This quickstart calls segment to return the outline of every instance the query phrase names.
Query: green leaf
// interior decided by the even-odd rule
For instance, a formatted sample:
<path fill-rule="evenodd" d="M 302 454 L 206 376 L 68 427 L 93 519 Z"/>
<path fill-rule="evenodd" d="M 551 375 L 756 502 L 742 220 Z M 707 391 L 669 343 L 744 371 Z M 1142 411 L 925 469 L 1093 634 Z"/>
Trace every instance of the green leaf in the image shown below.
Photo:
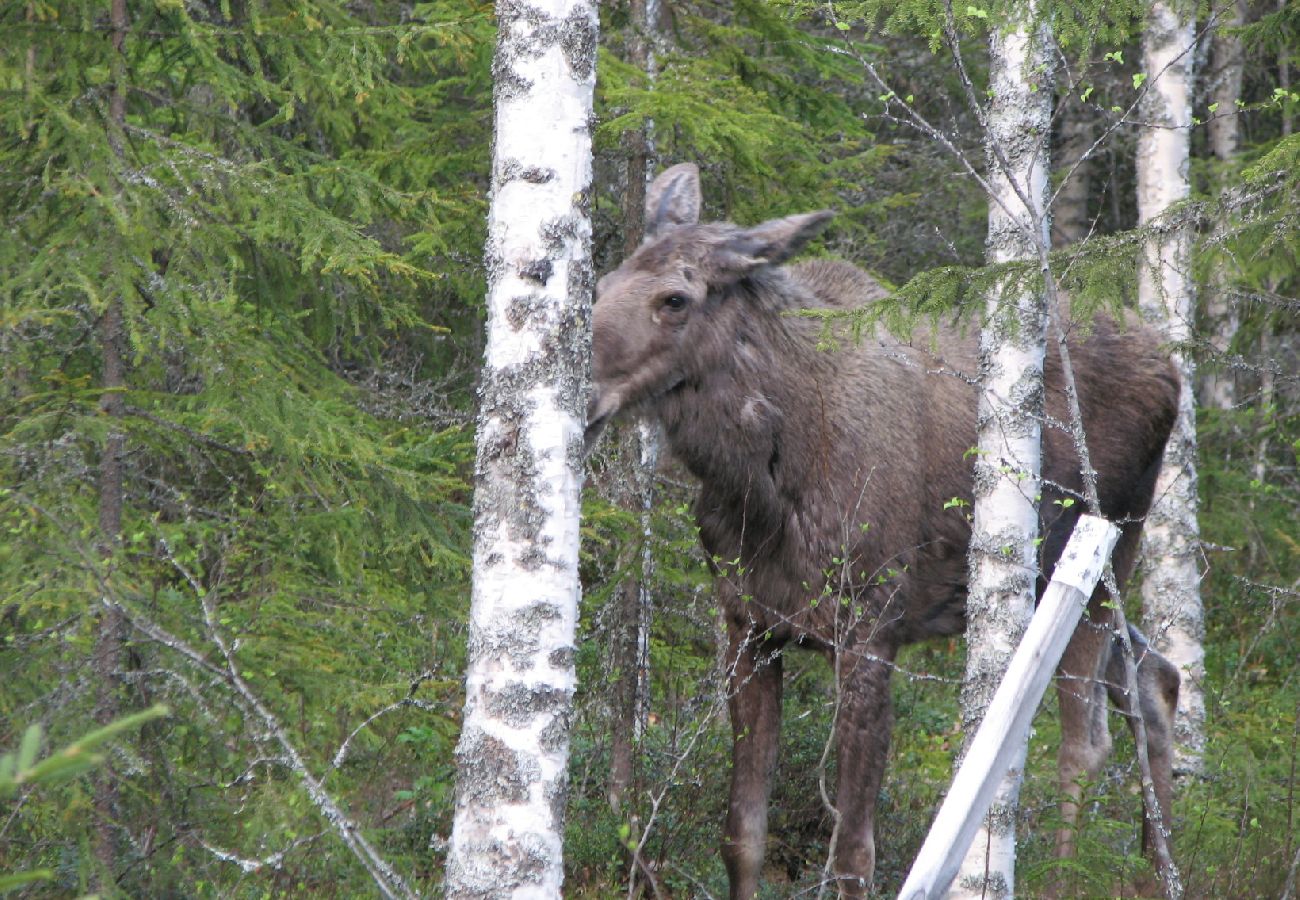
<path fill-rule="evenodd" d="M 26 729 L 21 742 L 17 757 L 17 769 L 21 771 L 30 769 L 35 761 L 39 750 L 43 730 L 39 724 L 33 724 Z"/>
<path fill-rule="evenodd" d="M 20 886 L 40 881 L 46 881 L 54 879 L 54 872 L 49 869 L 38 869 L 24 872 L 4 874 L 0 875 L 0 892 L 4 892 Z"/>

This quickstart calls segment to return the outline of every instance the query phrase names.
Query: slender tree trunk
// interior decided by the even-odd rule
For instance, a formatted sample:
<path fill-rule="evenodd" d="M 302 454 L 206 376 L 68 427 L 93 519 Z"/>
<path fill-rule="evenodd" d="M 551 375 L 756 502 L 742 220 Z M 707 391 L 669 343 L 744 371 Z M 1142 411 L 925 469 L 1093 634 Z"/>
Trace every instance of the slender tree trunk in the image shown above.
<path fill-rule="evenodd" d="M 123 521 L 125 436 L 118 424 L 125 414 L 125 402 L 121 392 L 126 387 L 123 299 L 112 295 L 99 319 L 98 332 L 102 362 L 102 394 L 99 408 L 110 424 L 100 458 L 98 527 L 100 554 L 110 568 L 120 543 Z M 121 715 L 120 676 L 124 622 L 118 607 L 104 599 L 96 635 L 92 668 L 96 681 L 95 721 L 104 726 Z M 94 785 L 95 824 L 94 850 L 98 866 L 96 882 L 99 893 L 109 895 L 115 891 L 116 825 L 119 815 L 115 777 L 109 765 L 95 774 Z M 114 51 L 113 70 L 114 82 L 109 102 L 109 141 L 120 158 L 125 120 L 126 68 L 124 53 L 128 24 L 126 0 L 110 0 L 110 37 Z"/>
<path fill-rule="evenodd" d="M 495 62 L 495 140 L 486 263 L 489 279 L 487 337 L 477 438 L 473 579 L 464 724 L 457 748 L 458 780 L 446 885 L 447 897 L 559 897 L 563 878 L 562 841 L 574 680 L 574 646 L 580 585 L 577 572 L 592 281 L 590 235 L 591 135 L 597 28 L 596 6 L 589 0 L 501 0 L 497 8 L 499 34 Z"/>
<path fill-rule="evenodd" d="M 1210 93 L 1215 110 L 1207 122 L 1209 141 L 1216 164 L 1216 189 L 1221 192 L 1233 183 L 1232 173 L 1240 140 L 1240 129 L 1237 105 L 1241 95 L 1243 71 L 1243 51 L 1241 39 L 1234 31 L 1242 26 L 1245 20 L 1244 2 L 1240 0 L 1227 10 L 1216 26 L 1213 41 L 1212 81 Z M 1225 261 L 1214 274 L 1205 305 L 1205 315 L 1213 357 L 1202 375 L 1199 392 L 1202 406 L 1224 410 L 1231 409 L 1236 403 L 1235 376 L 1229 353 L 1239 325 L 1238 311 L 1230 299 L 1230 278 L 1224 269 Z"/>
<path fill-rule="evenodd" d="M 623 428 L 619 462 L 624 482 L 630 487 L 624 501 L 639 515 L 642 540 L 639 558 L 632 563 L 632 573 L 619 589 L 613 663 L 617 676 L 614 726 L 611 732 L 611 766 L 607 797 L 616 816 L 623 816 L 623 799 L 632 784 L 634 747 L 643 734 L 649 710 L 649 636 L 652 600 L 649 584 L 654 571 L 650 543 L 653 478 L 659 455 L 658 427 L 643 419 Z M 623 207 L 624 251 L 628 256 L 638 248 L 644 237 L 646 189 L 652 171 L 652 123 L 630 134 Z M 655 72 L 654 44 L 659 14 L 659 0 L 631 0 L 629 62 L 653 79 Z M 636 831 L 638 822 L 629 823 Z"/>
<path fill-rule="evenodd" d="M 1139 275 L 1139 306 L 1145 319 L 1163 330 L 1182 378 L 1179 414 L 1166 451 L 1154 501 L 1144 529 L 1143 616 L 1158 650 L 1179 666 L 1183 678 L 1176 719 L 1176 770 L 1186 773 L 1199 770 L 1204 747 L 1203 651 L 1204 621 L 1200 595 L 1198 504 L 1193 363 L 1186 349 L 1194 317 L 1190 233 L 1188 226 L 1160 222 L 1160 217 L 1175 204 L 1189 196 L 1189 137 L 1191 122 L 1191 72 L 1194 22 L 1180 18 L 1171 5 L 1157 1 L 1151 8 L 1143 39 L 1143 66 L 1150 80 L 1142 117 L 1151 124 L 1139 134 L 1137 165 L 1139 223 L 1158 229 L 1145 245 Z"/>
<path fill-rule="evenodd" d="M 1290 47 L 1284 46 L 1278 50 L 1278 82 L 1281 89 L 1288 92 L 1291 88 Z M 1289 106 L 1283 106 L 1281 132 L 1281 137 L 1289 137 L 1293 132 L 1293 117 Z M 1284 10 L 1289 0 L 1278 0 L 1278 11 Z"/>
<path fill-rule="evenodd" d="M 1088 205 L 1092 182 L 1093 159 L 1086 156 L 1096 142 L 1096 118 L 1091 107 L 1077 99 L 1076 94 L 1062 100 L 1067 109 L 1061 121 L 1061 138 L 1059 150 L 1054 161 L 1058 171 L 1065 177 L 1052 204 L 1052 237 L 1054 247 L 1065 247 L 1087 238 L 1092 226 Z"/>
<path fill-rule="evenodd" d="M 624 249 L 626 255 L 631 255 L 639 246 L 644 237 L 646 188 L 650 178 L 653 153 L 653 122 L 647 122 L 643 128 L 635 130 L 628 137 L 629 143 L 626 190 L 623 204 L 625 236 Z M 632 36 L 629 46 L 629 63 L 646 73 L 646 77 L 653 82 L 656 72 L 655 47 L 660 11 L 660 0 L 630 0 L 630 27 Z"/>
<path fill-rule="evenodd" d="M 652 610 L 652 598 L 649 586 L 653 573 L 653 556 L 650 544 L 654 473 L 657 465 L 659 447 L 657 430 L 651 422 L 641 420 L 620 429 L 621 504 L 635 511 L 638 517 L 641 540 L 630 544 L 636 549 L 636 558 L 627 560 L 632 572 L 619 587 L 615 602 L 611 664 L 616 675 L 613 722 L 611 732 L 611 766 L 607 796 L 616 816 L 624 816 L 623 801 L 633 781 L 635 746 L 643 735 L 649 711 L 649 632 Z"/>
<path fill-rule="evenodd" d="M 968 660 L 961 700 L 964 734 L 972 737 L 1032 615 L 1035 595 L 1044 361 L 1046 342 L 1046 304 L 1042 287 L 1007 282 L 988 298 L 980 345 L 980 396 L 967 625 Z M 1036 9 L 1029 3 L 1025 23 L 1007 35 L 994 30 L 990 46 L 991 99 L 986 140 L 991 184 L 996 195 L 990 198 L 988 258 L 992 264 L 1039 259 L 1039 249 L 1048 246 L 1049 157 L 1051 86 L 1049 35 L 1045 27 L 1030 31 Z M 1023 743 L 962 865 L 951 897 L 1011 897 L 1014 892 L 1015 850 L 1015 812 L 1026 754 Z"/>

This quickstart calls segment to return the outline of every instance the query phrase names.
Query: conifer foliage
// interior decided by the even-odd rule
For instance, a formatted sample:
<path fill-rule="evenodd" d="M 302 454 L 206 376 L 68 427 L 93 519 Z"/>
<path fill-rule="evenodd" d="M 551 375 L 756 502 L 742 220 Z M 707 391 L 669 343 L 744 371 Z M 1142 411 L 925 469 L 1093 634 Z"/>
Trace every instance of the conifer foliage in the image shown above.
<path fill-rule="evenodd" d="M 40 896 L 409 896 L 444 892 L 468 635 L 476 414 L 483 347 L 496 7 L 486 0 L 13 0 L 0 4 L 0 884 Z M 1300 869 L 1300 708 L 1295 649 L 1300 640 L 1300 442 L 1300 135 L 1295 134 L 1300 5 L 1267 1 L 1174 7 L 1196 17 L 1187 197 L 1140 226 L 1134 159 L 1158 73 L 1141 61 L 1147 1 L 1040 3 L 1053 32 L 1051 103 L 1052 214 L 1071 242 L 1049 254 L 1050 273 L 1076 315 L 1136 305 L 1142 248 L 1175 228 L 1187 235 L 1195 309 L 1175 345 L 1200 373 L 1231 383 L 1230 400 L 1196 409 L 1199 538 L 1186 547 L 1205 599 L 1203 768 L 1176 792 L 1172 849 L 1189 896 L 1279 896 Z M 663 0 L 650 73 L 639 61 L 633 0 L 599 3 L 590 213 L 595 276 L 622 261 L 628 157 L 645 152 L 651 169 L 692 161 L 704 171 L 705 217 L 747 224 L 824 207 L 838 214 L 813 252 L 844 257 L 898 286 L 893 297 L 825 325 L 826 350 L 926 316 L 973 321 L 997 284 L 1042 289 L 1041 261 L 986 263 L 988 40 L 1018 18 L 1024 0 Z M 614 470 L 605 447 L 588 464 L 564 843 L 564 892 L 574 895 L 722 896 L 727 882 L 717 849 L 726 796 L 728 734 L 709 577 L 689 521 L 690 482 L 667 461 L 653 477 L 658 502 L 649 523 L 602 500 Z M 1128 895 L 1153 874 L 1139 857 L 1132 768 L 1079 787 L 1089 809 L 1072 863 L 1056 860 L 1055 711 L 1049 701 L 1030 740 L 1017 823 L 1015 886 L 1025 894 Z M 958 734 L 961 659 L 947 645 L 909 649 L 893 679 L 898 724 L 880 806 L 875 891 L 895 890 L 946 787 Z M 832 674 L 809 654 L 790 662 L 764 890 L 772 896 L 825 894 L 833 815 L 820 790 L 834 780 Z M 623 625 L 612 597 L 643 549 L 653 558 L 643 723 L 629 737 L 632 773 L 613 808 L 606 797 L 619 674 L 604 650 Z M 1220 84 L 1214 34 L 1241 70 Z M 1116 766 L 1134 756 L 1115 720 Z M 1232 121 L 1235 146 L 1210 140 Z M 653 121 L 649 147 L 632 136 Z"/>
<path fill-rule="evenodd" d="M 448 264 L 478 244 L 487 97 L 482 91 L 490 26 L 483 9 L 456 3 L 350 5 L 288 2 L 170 4 L 71 2 L 5 4 L 0 51 L 0 339 L 4 360 L 0 423 L 0 612 L 0 716 L 14 728 L 41 723 L 53 744 L 86 731 L 95 711 L 123 714 L 166 699 L 174 713 L 108 754 L 91 799 L 80 782 L 32 797 L 5 837 L 13 864 L 51 870 L 58 889 L 156 895 L 263 871 L 284 887 L 357 880 L 400 895 L 407 881 L 383 857 L 406 852 L 400 831 L 385 832 L 394 797 L 352 773 L 359 764 L 405 770 L 415 745 L 450 741 L 450 662 L 429 656 L 431 626 L 456 610 L 465 567 L 464 398 L 438 400 L 404 374 L 431 381 L 445 341 L 479 302 L 472 272 Z M 106 486 L 106 459 L 115 463 L 116 486 Z"/>

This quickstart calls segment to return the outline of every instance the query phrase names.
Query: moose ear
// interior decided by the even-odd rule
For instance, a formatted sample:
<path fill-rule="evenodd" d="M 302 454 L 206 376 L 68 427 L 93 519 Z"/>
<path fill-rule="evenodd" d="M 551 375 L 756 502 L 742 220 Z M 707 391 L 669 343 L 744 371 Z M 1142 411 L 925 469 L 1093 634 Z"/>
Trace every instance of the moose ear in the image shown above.
<path fill-rule="evenodd" d="M 771 220 L 746 230 L 732 240 L 730 249 L 754 258 L 757 262 L 772 265 L 780 264 L 797 254 L 813 238 L 817 235 L 834 216 L 832 211 L 822 210 Z"/>
<path fill-rule="evenodd" d="M 713 247 L 706 259 L 715 280 L 730 281 L 739 280 L 766 266 L 777 265 L 797 254 L 825 225 L 835 215 L 828 210 L 771 220 L 755 227 L 738 232 Z"/>
<path fill-rule="evenodd" d="M 682 163 L 667 169 L 656 178 L 647 189 L 646 204 L 646 235 L 650 237 L 672 228 L 698 223 L 701 209 L 701 198 L 698 167 L 692 163 Z"/>

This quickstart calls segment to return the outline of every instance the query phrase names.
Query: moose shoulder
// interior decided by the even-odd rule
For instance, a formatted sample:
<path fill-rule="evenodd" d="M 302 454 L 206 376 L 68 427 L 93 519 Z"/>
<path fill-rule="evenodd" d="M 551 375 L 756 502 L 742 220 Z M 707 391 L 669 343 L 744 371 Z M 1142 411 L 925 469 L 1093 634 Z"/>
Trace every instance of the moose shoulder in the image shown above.
<path fill-rule="evenodd" d="M 589 407 L 588 446 L 610 418 L 632 410 L 662 422 L 672 450 L 701 481 L 696 512 L 703 544 L 719 565 L 718 586 L 728 634 L 729 706 L 734 736 L 732 782 L 723 845 L 733 898 L 755 895 L 766 842 L 768 797 L 778 741 L 783 647 L 791 641 L 834 657 L 842 695 L 836 722 L 839 831 L 833 865 L 842 893 L 858 896 L 870 886 L 875 860 L 873 818 L 892 722 L 888 677 L 899 646 L 963 629 L 969 525 L 964 509 L 946 501 L 972 498 L 972 464 L 967 452 L 975 443 L 975 341 L 944 330 L 909 344 L 881 336 L 831 353 L 817 348 L 817 323 L 785 314 L 800 308 L 861 306 L 885 293 L 869 276 L 847 263 L 815 261 L 783 266 L 831 217 L 825 211 L 793 216 L 751 227 L 699 223 L 700 193 L 696 167 L 679 164 L 658 177 L 647 194 L 647 241 L 620 267 L 600 280 L 594 316 L 593 389 Z M 1148 330 L 1099 319 L 1070 346 L 1103 513 L 1124 528 L 1113 562 L 1121 582 L 1129 574 L 1178 398 L 1178 377 Z M 1096 775 L 1108 751 L 1105 675 L 1115 653 L 1104 589 L 1099 588 L 1062 661 L 1060 775 L 1066 826 L 1058 836 L 1058 853 L 1071 854 L 1080 778 Z M 1060 427 L 1046 427 L 1044 434 L 1041 590 L 1073 527 L 1080 506 L 1053 502 L 1082 492 L 1079 462 L 1069 435 Z M 1179 684 L 1176 669 L 1149 651 L 1138 666 L 1153 773 L 1162 810 L 1169 811 L 1171 718 Z M 1068 422 L 1060 365 L 1050 358 L 1045 373 L 1048 423 Z M 1113 691 L 1111 700 L 1124 709 L 1130 700 Z"/>

